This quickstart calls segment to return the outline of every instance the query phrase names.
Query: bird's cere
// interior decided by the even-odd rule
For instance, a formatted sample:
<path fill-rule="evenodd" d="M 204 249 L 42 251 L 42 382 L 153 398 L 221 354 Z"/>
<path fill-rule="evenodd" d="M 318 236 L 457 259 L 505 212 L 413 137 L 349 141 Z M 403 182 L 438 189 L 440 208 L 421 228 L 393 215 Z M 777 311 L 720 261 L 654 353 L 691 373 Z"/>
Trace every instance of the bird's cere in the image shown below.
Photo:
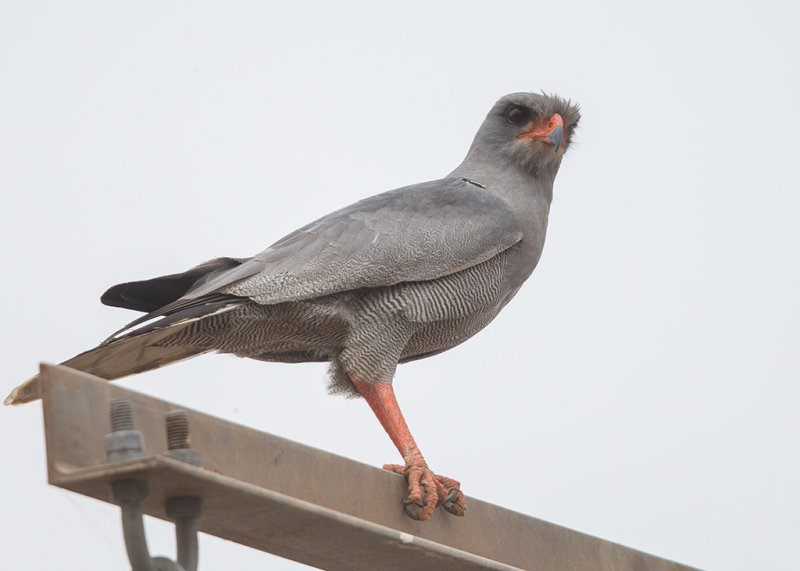
<path fill-rule="evenodd" d="M 548 143 L 555 147 L 556 152 L 560 148 L 563 137 L 564 120 L 560 114 L 556 113 L 543 121 L 534 122 L 531 130 L 518 136 L 518 139 L 532 138 L 534 140 Z"/>

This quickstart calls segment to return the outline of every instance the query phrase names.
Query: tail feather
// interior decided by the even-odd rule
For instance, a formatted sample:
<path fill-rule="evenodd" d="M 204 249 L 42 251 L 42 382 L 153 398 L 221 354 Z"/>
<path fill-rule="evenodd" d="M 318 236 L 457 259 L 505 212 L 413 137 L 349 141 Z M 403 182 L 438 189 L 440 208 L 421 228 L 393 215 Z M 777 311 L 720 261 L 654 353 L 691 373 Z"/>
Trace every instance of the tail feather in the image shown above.
<path fill-rule="evenodd" d="M 161 342 L 173 335 L 178 334 L 196 320 L 188 320 L 165 328 L 157 328 L 123 337 L 80 354 L 62 363 L 62 365 L 110 380 L 118 379 L 126 376 L 151 370 L 210 351 L 210 349 L 191 345 L 162 345 Z M 4 405 L 19 405 L 39 399 L 42 395 L 39 375 L 36 375 L 15 388 L 4 401 Z"/>

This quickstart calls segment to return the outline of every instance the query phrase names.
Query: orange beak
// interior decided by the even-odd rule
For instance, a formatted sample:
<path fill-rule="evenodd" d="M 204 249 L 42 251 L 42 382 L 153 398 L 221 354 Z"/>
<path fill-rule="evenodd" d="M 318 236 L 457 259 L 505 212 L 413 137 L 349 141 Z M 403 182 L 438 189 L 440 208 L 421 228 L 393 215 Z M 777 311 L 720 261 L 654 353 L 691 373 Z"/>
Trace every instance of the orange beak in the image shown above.
<path fill-rule="evenodd" d="M 556 151 L 559 149 L 563 138 L 563 119 L 560 114 L 556 113 L 546 120 L 536 122 L 530 131 L 518 136 L 517 139 L 530 138 L 534 140 L 548 143 L 554 146 Z"/>

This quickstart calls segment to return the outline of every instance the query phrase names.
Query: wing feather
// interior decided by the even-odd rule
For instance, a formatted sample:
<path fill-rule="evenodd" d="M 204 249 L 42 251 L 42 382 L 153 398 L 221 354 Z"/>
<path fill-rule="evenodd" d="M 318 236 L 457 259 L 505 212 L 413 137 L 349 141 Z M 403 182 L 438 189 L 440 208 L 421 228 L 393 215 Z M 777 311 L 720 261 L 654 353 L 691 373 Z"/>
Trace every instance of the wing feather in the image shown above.
<path fill-rule="evenodd" d="M 521 226 L 510 208 L 500 197 L 477 183 L 461 178 L 449 178 L 397 189 L 365 199 L 323 217 L 288 235 L 254 257 L 191 288 L 181 299 L 187 300 L 218 292 L 247 297 L 264 304 L 301 300 L 353 289 L 393 285 L 401 282 L 430 280 L 459 271 L 487 260 L 522 239 Z"/>

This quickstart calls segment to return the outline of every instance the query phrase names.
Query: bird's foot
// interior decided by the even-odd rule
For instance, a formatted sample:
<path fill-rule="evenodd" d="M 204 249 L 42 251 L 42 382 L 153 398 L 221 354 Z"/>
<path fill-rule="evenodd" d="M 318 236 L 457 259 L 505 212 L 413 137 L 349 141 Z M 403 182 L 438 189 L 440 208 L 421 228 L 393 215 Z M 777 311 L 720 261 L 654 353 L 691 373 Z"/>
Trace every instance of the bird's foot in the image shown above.
<path fill-rule="evenodd" d="M 429 520 L 435 508 L 439 503 L 449 512 L 457 516 L 465 515 L 466 508 L 464 496 L 460 489 L 460 483 L 450 478 L 434 474 L 428 467 L 424 459 L 417 450 L 406 455 L 405 465 L 386 464 L 383 468 L 406 477 L 408 481 L 409 494 L 404 501 L 404 509 L 407 515 L 413 519 L 423 521 Z M 429 490 L 436 490 L 435 494 L 428 493 Z"/>

